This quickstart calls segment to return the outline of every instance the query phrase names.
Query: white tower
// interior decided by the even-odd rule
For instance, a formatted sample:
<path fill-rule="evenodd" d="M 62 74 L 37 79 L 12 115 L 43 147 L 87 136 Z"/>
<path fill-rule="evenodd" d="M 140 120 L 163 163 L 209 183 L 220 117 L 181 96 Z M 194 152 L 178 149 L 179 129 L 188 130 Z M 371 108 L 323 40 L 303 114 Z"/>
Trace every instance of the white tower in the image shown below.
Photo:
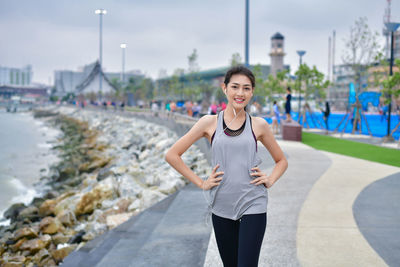
<path fill-rule="evenodd" d="M 284 36 L 278 32 L 272 36 L 271 39 L 271 51 L 269 55 L 270 55 L 271 59 L 271 73 L 272 75 L 276 75 L 276 73 L 283 70 L 284 68 L 283 59 L 285 55 L 284 50 Z"/>

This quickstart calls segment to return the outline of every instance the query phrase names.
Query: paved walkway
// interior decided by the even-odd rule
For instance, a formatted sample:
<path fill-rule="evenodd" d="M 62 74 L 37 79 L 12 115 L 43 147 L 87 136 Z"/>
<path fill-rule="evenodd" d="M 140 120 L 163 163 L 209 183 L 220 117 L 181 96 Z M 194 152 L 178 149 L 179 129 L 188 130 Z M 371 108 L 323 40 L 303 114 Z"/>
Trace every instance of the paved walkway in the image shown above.
<path fill-rule="evenodd" d="M 259 266 L 400 266 L 400 258 L 397 254 L 400 243 L 400 181 L 400 168 L 331 153 L 316 150 L 301 143 L 278 140 L 289 162 L 289 169 L 269 191 L 268 223 L 261 251 Z M 212 226 L 206 224 L 206 204 L 201 191 L 193 185 L 189 185 L 116 228 L 93 240 L 81 249 L 70 254 L 65 260 L 63 266 L 212 266 L 222 266 L 215 241 Z M 268 173 L 273 165 L 273 161 L 260 142 L 259 153 L 263 161 L 261 168 Z"/>

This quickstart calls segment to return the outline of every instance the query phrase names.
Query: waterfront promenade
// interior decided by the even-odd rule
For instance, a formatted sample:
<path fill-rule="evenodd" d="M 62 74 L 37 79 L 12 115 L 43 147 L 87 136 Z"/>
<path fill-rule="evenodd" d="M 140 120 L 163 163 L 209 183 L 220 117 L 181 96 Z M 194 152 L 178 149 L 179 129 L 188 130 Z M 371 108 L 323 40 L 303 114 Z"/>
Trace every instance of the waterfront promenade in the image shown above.
<path fill-rule="evenodd" d="M 397 252 L 400 238 L 400 212 L 398 206 L 400 202 L 400 168 L 317 150 L 298 142 L 284 141 L 277 136 L 278 141 L 288 159 L 289 167 L 287 171 L 275 185 L 269 190 L 268 223 L 261 251 L 259 266 L 394 266 L 400 265 L 400 257 Z M 210 221 L 206 222 L 206 203 L 200 189 L 191 184 L 119 226 L 87 243 L 83 248 L 70 254 L 65 260 L 62 266 L 222 266 L 219 257 Z M 265 148 L 259 143 L 259 153 L 263 161 L 261 169 L 268 172 L 272 166 L 273 162 Z M 189 127 L 195 122 L 181 121 Z"/>

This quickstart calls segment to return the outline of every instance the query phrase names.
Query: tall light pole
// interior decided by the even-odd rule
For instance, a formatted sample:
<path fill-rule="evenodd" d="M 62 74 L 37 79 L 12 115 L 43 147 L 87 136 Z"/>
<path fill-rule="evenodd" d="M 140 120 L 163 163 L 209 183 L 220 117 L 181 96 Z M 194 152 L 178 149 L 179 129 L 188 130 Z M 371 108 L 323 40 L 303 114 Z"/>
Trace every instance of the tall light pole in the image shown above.
<path fill-rule="evenodd" d="M 121 77 L 120 79 L 123 85 L 125 84 L 125 52 L 127 45 L 125 43 L 121 43 L 123 44 L 120 44 L 120 46 L 122 50 L 122 68 Z"/>
<path fill-rule="evenodd" d="M 301 103 L 301 80 L 298 82 L 300 83 L 299 87 L 300 85 L 299 92 L 299 99 L 298 116 L 298 122 L 300 119 Z M 299 70 L 302 64 L 302 56 L 307 52 L 303 50 L 299 50 L 297 51 L 296 51 L 300 58 L 299 66 Z"/>
<path fill-rule="evenodd" d="M 102 93 L 102 78 L 101 74 L 102 70 L 102 17 L 108 12 L 104 9 L 97 9 L 96 11 L 95 9 L 95 14 L 98 14 L 100 19 L 99 24 L 100 22 L 99 29 L 99 61 L 100 67 L 99 84 L 99 92 Z"/>
<path fill-rule="evenodd" d="M 249 0 L 245 0 L 245 66 L 248 67 L 249 67 Z"/>
<path fill-rule="evenodd" d="M 390 31 L 391 35 L 391 39 L 390 58 L 390 76 L 394 75 L 393 74 L 393 59 L 394 39 L 394 33 L 398 28 L 400 25 L 400 23 L 399 23 L 387 22 L 389 23 L 385 23 L 385 25 L 389 33 Z M 386 138 L 388 139 L 392 139 L 390 137 L 390 131 L 391 111 L 391 100 L 392 96 L 389 91 L 388 98 L 389 98 L 388 113 L 388 117 L 387 134 Z"/>

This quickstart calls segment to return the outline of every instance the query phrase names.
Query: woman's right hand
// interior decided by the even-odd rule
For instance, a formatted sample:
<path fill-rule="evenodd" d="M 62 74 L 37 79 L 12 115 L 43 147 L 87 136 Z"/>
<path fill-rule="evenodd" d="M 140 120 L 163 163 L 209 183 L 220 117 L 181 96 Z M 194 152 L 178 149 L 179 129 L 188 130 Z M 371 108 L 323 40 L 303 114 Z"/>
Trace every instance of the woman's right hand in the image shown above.
<path fill-rule="evenodd" d="M 207 180 L 203 181 L 202 188 L 204 190 L 209 190 L 215 186 L 219 185 L 221 180 L 222 180 L 222 177 L 217 177 L 224 174 L 224 172 L 223 171 L 217 172 L 215 171 L 218 169 L 219 165 L 218 163 L 213 169 L 211 175 L 209 176 Z"/>

